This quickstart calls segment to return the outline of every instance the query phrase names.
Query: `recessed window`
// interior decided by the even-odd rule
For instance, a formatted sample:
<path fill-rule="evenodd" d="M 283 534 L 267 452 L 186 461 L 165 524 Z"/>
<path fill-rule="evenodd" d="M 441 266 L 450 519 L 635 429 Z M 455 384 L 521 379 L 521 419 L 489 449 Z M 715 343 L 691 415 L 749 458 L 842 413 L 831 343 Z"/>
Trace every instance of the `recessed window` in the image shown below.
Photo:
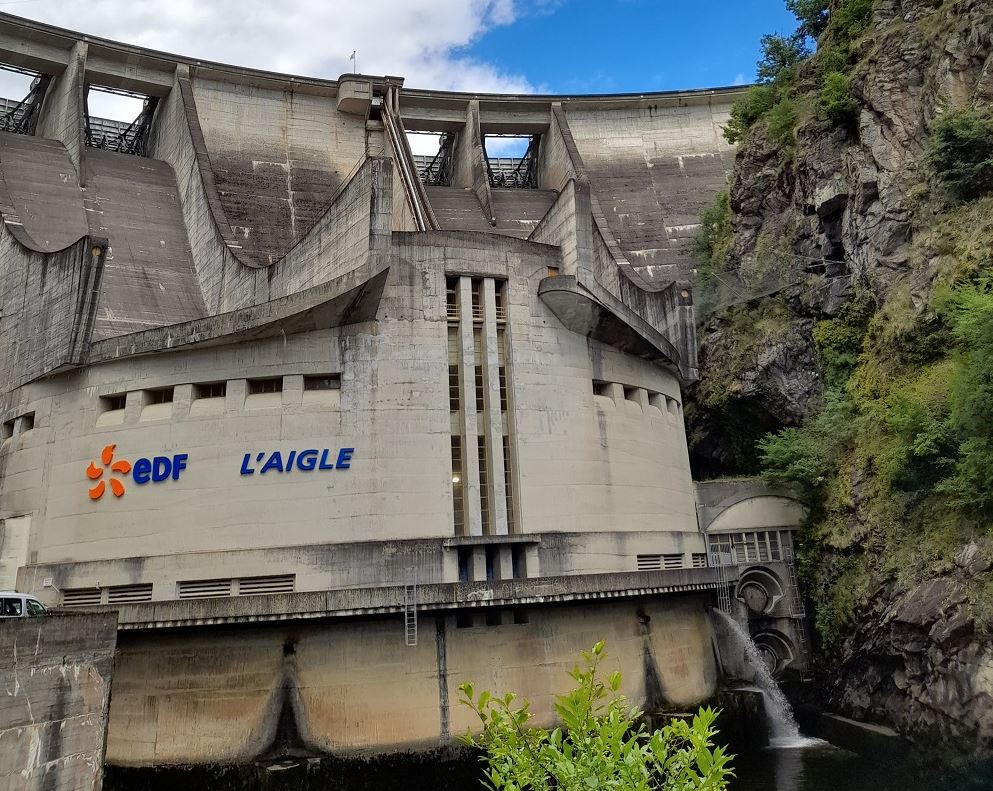
<path fill-rule="evenodd" d="M 634 387 L 629 387 L 625 386 L 623 389 L 624 394 L 624 398 L 629 401 L 638 402 L 638 388 Z"/>
<path fill-rule="evenodd" d="M 330 374 L 326 375 L 310 375 L 304 376 L 303 387 L 305 391 L 316 391 L 339 390 L 341 385 L 340 375 L 336 374 Z"/>
<path fill-rule="evenodd" d="M 460 582 L 470 582 L 472 559 L 472 553 L 470 548 L 462 548 L 457 549 L 458 578 Z"/>
<path fill-rule="evenodd" d="M 507 317 L 506 296 L 507 286 L 506 282 L 501 283 L 497 282 L 495 292 L 495 318 L 498 323 L 504 323 Z"/>
<path fill-rule="evenodd" d="M 514 624 L 527 624 L 529 621 L 529 617 L 527 611 L 521 608 L 518 608 L 513 610 L 513 616 Z"/>
<path fill-rule="evenodd" d="M 15 421 L 13 420 L 4 421 L 0 430 L 0 439 L 8 439 L 13 436 Z"/>
<path fill-rule="evenodd" d="M 498 610 L 489 610 L 486 612 L 485 621 L 487 626 L 498 626 L 502 625 L 502 612 Z"/>
<path fill-rule="evenodd" d="M 248 391 L 249 395 L 255 395 L 281 392 L 283 388 L 283 382 L 282 377 L 274 377 L 276 378 L 254 379 L 248 379 Z"/>
<path fill-rule="evenodd" d="M 19 434 L 33 429 L 35 424 L 35 412 L 24 414 L 20 419 L 20 425 Z"/>
<path fill-rule="evenodd" d="M 100 404 L 101 412 L 107 412 L 121 410 L 125 410 L 127 397 L 126 393 L 121 393 L 117 394 L 104 396 L 100 397 Z"/>
<path fill-rule="evenodd" d="M 594 395 L 610 398 L 612 397 L 611 390 L 611 383 L 609 382 L 597 380 L 593 380 L 592 384 Z"/>
<path fill-rule="evenodd" d="M 558 267 L 547 267 L 547 277 L 557 277 L 560 271 Z"/>
<path fill-rule="evenodd" d="M 446 281 L 446 313 L 448 321 L 458 321 L 459 317 L 458 288 L 459 290 L 459 278 L 455 277 L 449 277 Z"/>
<path fill-rule="evenodd" d="M 170 387 L 145 391 L 145 405 L 152 405 L 172 403 L 173 399 L 174 388 Z"/>
<path fill-rule="evenodd" d="M 226 382 L 218 382 L 198 384 L 194 386 L 194 398 L 199 399 L 226 398 Z"/>

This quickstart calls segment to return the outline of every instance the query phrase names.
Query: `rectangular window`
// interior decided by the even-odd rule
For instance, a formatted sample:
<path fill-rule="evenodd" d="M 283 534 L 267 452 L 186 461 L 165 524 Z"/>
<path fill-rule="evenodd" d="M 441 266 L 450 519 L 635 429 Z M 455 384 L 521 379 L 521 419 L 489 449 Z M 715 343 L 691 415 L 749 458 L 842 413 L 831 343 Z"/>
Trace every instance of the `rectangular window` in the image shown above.
<path fill-rule="evenodd" d="M 226 382 L 218 382 L 198 384 L 194 386 L 194 399 L 197 400 L 201 399 L 226 398 Z"/>
<path fill-rule="evenodd" d="M 549 266 L 547 269 L 547 277 L 557 277 L 559 274 L 559 267 L 553 267 Z"/>
<path fill-rule="evenodd" d="M 490 485 L 489 487 L 486 445 L 485 436 L 479 435 L 477 438 L 479 465 L 479 486 L 482 530 L 483 534 L 489 534 L 491 525 L 490 519 L 489 496 Z"/>
<path fill-rule="evenodd" d="M 272 378 L 248 379 L 248 394 L 253 395 L 282 392 L 283 386 L 283 381 L 282 377 L 276 377 Z"/>
<path fill-rule="evenodd" d="M 121 393 L 117 394 L 104 396 L 100 397 L 100 406 L 101 412 L 107 412 L 111 411 L 124 410 L 126 405 L 126 393 Z"/>
<path fill-rule="evenodd" d="M 459 277 L 450 277 L 446 279 L 446 312 L 448 321 L 453 322 L 458 322 L 460 314 L 458 298 L 459 288 Z"/>
<path fill-rule="evenodd" d="M 598 380 L 593 380 L 592 384 L 594 395 L 608 398 L 612 398 L 611 387 L 611 383 L 609 382 Z"/>
<path fill-rule="evenodd" d="M 482 293 L 483 285 L 481 279 L 473 279 L 472 284 L 472 317 L 474 322 L 483 322 L 482 299 Z"/>
<path fill-rule="evenodd" d="M 457 414 L 460 410 L 460 382 L 458 365 L 450 364 L 448 368 L 449 372 L 449 391 L 450 411 Z"/>
<path fill-rule="evenodd" d="M 517 608 L 513 610 L 513 620 L 514 624 L 527 624 L 529 621 L 529 617 L 527 611 L 521 608 Z"/>
<path fill-rule="evenodd" d="M 453 504 L 454 514 L 454 531 L 456 535 L 464 535 L 465 531 L 464 500 L 464 475 L 462 455 L 462 442 L 460 436 L 454 435 L 451 439 L 452 473 Z"/>
<path fill-rule="evenodd" d="M 486 611 L 485 621 L 487 626 L 498 626 L 502 625 L 502 614 L 500 610 L 491 609 Z"/>
<path fill-rule="evenodd" d="M 498 551 L 498 547 L 485 547 L 485 559 L 486 581 L 494 581 L 497 577 Z"/>
<path fill-rule="evenodd" d="M 324 375 L 305 375 L 303 378 L 303 387 L 304 391 L 318 391 L 339 390 L 341 386 L 341 381 L 340 374 L 328 374 Z"/>
<path fill-rule="evenodd" d="M 15 421 L 13 420 L 9 420 L 2 423 L 0 430 L 0 439 L 8 439 L 13 437 Z"/>
<path fill-rule="evenodd" d="M 496 284 L 495 293 L 495 318 L 498 323 L 505 323 L 507 318 L 506 297 L 507 286 L 506 281 Z"/>
<path fill-rule="evenodd" d="M 483 413 L 485 409 L 485 398 L 483 372 L 483 365 L 476 365 L 474 378 L 476 407 L 477 413 Z"/>
<path fill-rule="evenodd" d="M 145 390 L 145 405 L 150 405 L 171 403 L 173 400 L 174 388 L 168 387 L 149 390 Z"/>
<path fill-rule="evenodd" d="M 19 434 L 34 429 L 35 423 L 35 412 L 31 412 L 24 415 L 20 418 L 20 423 Z"/>
<path fill-rule="evenodd" d="M 482 413 L 485 408 L 485 395 L 483 385 L 483 373 L 482 332 L 478 328 L 473 330 L 474 358 L 474 375 L 475 397 L 476 407 L 477 413 Z"/>
<path fill-rule="evenodd" d="M 519 545 L 514 545 L 512 548 L 512 574 L 515 579 L 522 579 L 527 577 L 526 564 L 526 551 L 524 547 Z"/>
<path fill-rule="evenodd" d="M 502 444 L 504 471 L 505 494 L 507 518 L 507 523 L 508 533 L 515 533 L 515 527 L 514 500 L 513 494 L 511 460 L 510 443 L 509 436 L 505 435 L 502 438 Z"/>
<path fill-rule="evenodd" d="M 636 402 L 638 401 L 638 388 L 634 387 L 629 387 L 626 386 L 623 388 L 624 398 L 629 401 Z"/>
<path fill-rule="evenodd" d="M 472 552 L 471 548 L 462 547 L 457 550 L 458 578 L 460 582 L 466 582 L 470 581 L 471 572 Z"/>

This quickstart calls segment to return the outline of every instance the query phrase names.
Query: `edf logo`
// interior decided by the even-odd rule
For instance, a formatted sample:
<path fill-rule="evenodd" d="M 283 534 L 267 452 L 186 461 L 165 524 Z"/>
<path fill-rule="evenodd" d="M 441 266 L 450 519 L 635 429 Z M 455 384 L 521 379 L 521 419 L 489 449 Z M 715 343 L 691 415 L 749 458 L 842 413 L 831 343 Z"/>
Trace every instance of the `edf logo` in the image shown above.
<path fill-rule="evenodd" d="M 101 455 L 102 467 L 98 467 L 92 460 L 86 469 L 86 474 L 89 479 L 98 482 L 87 490 L 90 500 L 99 500 L 105 493 L 108 482 L 111 491 L 115 497 L 120 498 L 125 494 L 126 488 L 122 480 L 112 476 L 116 474 L 125 477 L 129 474 L 136 485 L 143 485 L 150 482 L 157 483 L 169 479 L 178 480 L 182 471 L 187 467 L 188 454 L 176 454 L 172 456 L 157 456 L 150 458 L 139 458 L 133 463 L 124 459 L 113 460 L 116 444 L 104 446 Z M 101 480 L 106 470 L 111 472 L 107 480 Z"/>

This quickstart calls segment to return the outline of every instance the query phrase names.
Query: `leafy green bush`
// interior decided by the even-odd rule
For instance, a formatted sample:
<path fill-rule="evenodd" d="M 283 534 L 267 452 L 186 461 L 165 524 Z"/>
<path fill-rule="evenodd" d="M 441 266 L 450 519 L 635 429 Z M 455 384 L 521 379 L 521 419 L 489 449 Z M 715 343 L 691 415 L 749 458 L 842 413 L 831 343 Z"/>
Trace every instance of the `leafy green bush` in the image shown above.
<path fill-rule="evenodd" d="M 750 87 L 743 96 L 735 101 L 732 106 L 729 121 L 723 131 L 724 138 L 733 145 L 743 139 L 749 128 L 771 108 L 776 103 L 776 95 L 774 87 L 769 84 L 763 84 Z"/>
<path fill-rule="evenodd" d="M 857 118 L 858 106 L 852 95 L 849 79 L 846 75 L 838 71 L 831 71 L 824 75 L 818 97 L 818 114 L 836 126 L 853 126 Z"/>
<path fill-rule="evenodd" d="M 700 226 L 693 242 L 693 249 L 700 277 L 705 279 L 714 272 L 718 272 L 723 269 L 732 237 L 730 199 L 727 191 L 717 193 L 712 203 L 701 212 Z"/>
<path fill-rule="evenodd" d="M 483 749 L 484 785 L 494 791 L 590 791 L 597 788 L 618 791 L 723 791 L 732 772 L 724 748 L 714 745 L 716 712 L 702 708 L 689 724 L 680 718 L 651 733 L 638 721 L 642 713 L 630 707 L 618 693 L 622 679 L 617 671 L 604 683 L 597 674 L 604 655 L 604 642 L 597 643 L 590 652 L 583 652 L 585 670 L 576 667 L 570 674 L 576 684 L 575 690 L 557 697 L 555 706 L 561 725 L 552 730 L 529 727 L 531 714 L 527 700 L 516 706 L 513 692 L 497 698 L 485 691 L 475 696 L 472 684 L 460 685 L 460 702 L 473 710 L 479 718 L 483 733 L 477 738 L 470 732 L 461 738 L 466 744 Z"/>
<path fill-rule="evenodd" d="M 945 113 L 935 123 L 930 140 L 930 159 L 932 167 L 954 197 L 962 201 L 973 200 L 993 191 L 993 113 L 988 109 L 978 110 L 964 109 Z"/>
<path fill-rule="evenodd" d="M 766 114 L 766 118 L 771 139 L 777 143 L 781 148 L 789 148 L 795 143 L 795 133 L 799 118 L 799 111 L 796 101 L 792 98 L 787 97 L 782 99 L 772 106 Z"/>
<path fill-rule="evenodd" d="M 847 45 L 863 34 L 868 28 L 872 18 L 873 0 L 839 0 L 830 12 L 827 29 L 830 37 L 835 43 Z"/>

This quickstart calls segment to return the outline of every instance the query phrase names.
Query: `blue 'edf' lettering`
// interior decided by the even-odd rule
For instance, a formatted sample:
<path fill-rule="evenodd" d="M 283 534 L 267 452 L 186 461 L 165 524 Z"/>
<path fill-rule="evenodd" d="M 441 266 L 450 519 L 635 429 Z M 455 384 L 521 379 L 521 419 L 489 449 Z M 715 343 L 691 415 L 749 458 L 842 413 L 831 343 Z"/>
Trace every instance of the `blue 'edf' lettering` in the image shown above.
<path fill-rule="evenodd" d="M 135 461 L 132 470 L 132 478 L 136 484 L 143 485 L 152 482 L 158 483 L 166 480 L 170 477 L 174 480 L 178 480 L 182 471 L 187 468 L 188 454 L 175 454 L 173 457 L 159 456 L 151 458 L 140 458 Z"/>

